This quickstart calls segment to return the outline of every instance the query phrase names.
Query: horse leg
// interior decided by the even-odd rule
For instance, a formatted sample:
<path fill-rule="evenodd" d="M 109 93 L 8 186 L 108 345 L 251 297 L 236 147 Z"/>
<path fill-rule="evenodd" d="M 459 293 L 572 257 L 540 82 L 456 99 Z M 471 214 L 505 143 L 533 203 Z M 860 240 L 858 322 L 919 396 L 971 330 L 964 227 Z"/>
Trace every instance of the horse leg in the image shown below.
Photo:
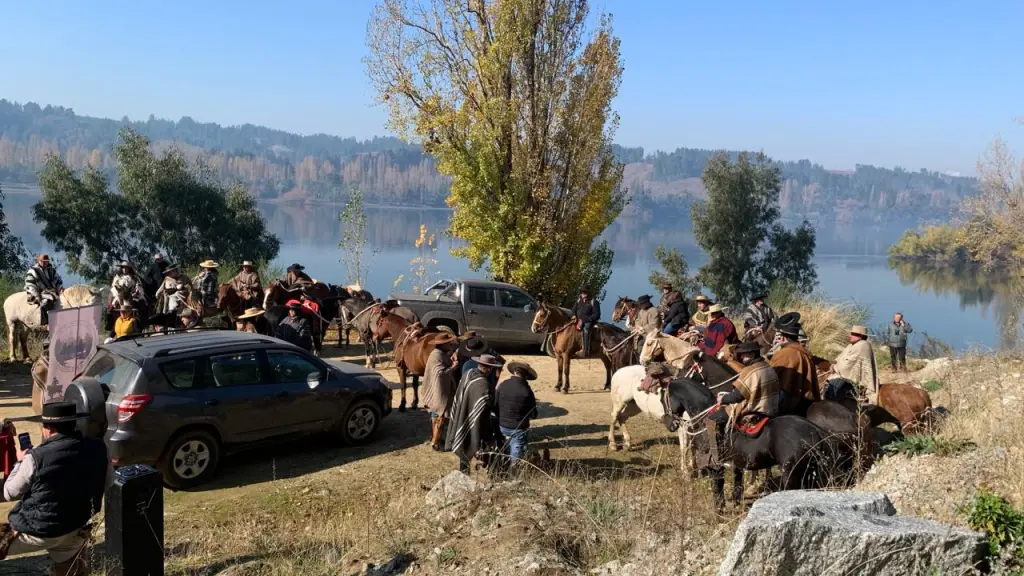
<path fill-rule="evenodd" d="M 19 336 L 20 345 L 22 352 L 23 360 L 27 362 L 30 361 L 30 356 L 28 346 L 28 341 L 30 333 L 29 329 L 25 329 L 20 331 Z"/>
<path fill-rule="evenodd" d="M 680 467 L 681 473 L 685 475 L 689 474 L 691 477 L 695 477 L 696 470 L 691 466 L 691 459 L 689 441 L 689 436 L 687 433 L 688 426 L 684 423 L 680 423 L 677 431 L 681 454 L 681 463 Z"/>
<path fill-rule="evenodd" d="M 742 501 L 744 490 L 744 473 L 743 468 L 736 466 L 733 469 L 733 486 L 732 499 L 734 504 L 739 505 Z"/>
<path fill-rule="evenodd" d="M 557 380 L 554 390 L 558 393 L 561 389 L 563 376 L 563 372 L 564 354 L 562 353 L 556 352 Z"/>
<path fill-rule="evenodd" d="M 607 391 L 611 390 L 611 376 L 613 371 L 612 368 L 612 364 L 609 358 L 605 354 L 601 354 L 601 359 L 606 371 L 606 381 L 603 389 Z"/>
<path fill-rule="evenodd" d="M 562 394 L 568 394 L 570 386 L 570 376 L 571 356 L 567 354 L 564 359 L 564 374 L 565 376 L 564 385 L 562 388 Z"/>
<path fill-rule="evenodd" d="M 618 400 L 616 396 L 613 400 L 613 404 L 611 412 L 611 422 L 609 427 L 608 440 L 608 446 L 610 450 L 618 450 L 618 446 L 615 439 L 615 429 L 616 425 L 619 421 L 619 416 L 623 409 L 623 407 Z"/>
<path fill-rule="evenodd" d="M 365 364 L 366 368 L 372 368 L 371 351 L 371 344 L 372 344 L 368 338 L 361 334 L 360 337 L 364 346 Z"/>
<path fill-rule="evenodd" d="M 623 449 L 627 451 L 631 450 L 631 439 L 630 435 L 626 426 L 626 421 L 628 417 L 624 409 L 619 416 L 619 425 L 622 433 L 623 439 Z"/>
<path fill-rule="evenodd" d="M 8 340 L 9 360 L 12 364 L 15 360 L 15 349 L 14 345 L 15 341 L 15 336 L 16 324 L 8 320 L 7 324 Z"/>
<path fill-rule="evenodd" d="M 401 399 L 398 410 L 400 412 L 406 412 L 406 398 L 407 378 L 407 374 L 404 368 L 399 366 L 397 371 L 401 384 Z"/>
<path fill-rule="evenodd" d="M 419 376 L 417 375 L 412 375 L 412 385 L 414 396 L 413 401 L 411 407 L 412 410 L 417 410 L 418 408 L 419 396 L 418 398 Z"/>
<path fill-rule="evenodd" d="M 710 469 L 710 473 L 712 482 L 714 501 L 715 501 L 716 509 L 720 512 L 723 510 L 725 501 L 724 496 L 725 473 L 723 468 Z"/>

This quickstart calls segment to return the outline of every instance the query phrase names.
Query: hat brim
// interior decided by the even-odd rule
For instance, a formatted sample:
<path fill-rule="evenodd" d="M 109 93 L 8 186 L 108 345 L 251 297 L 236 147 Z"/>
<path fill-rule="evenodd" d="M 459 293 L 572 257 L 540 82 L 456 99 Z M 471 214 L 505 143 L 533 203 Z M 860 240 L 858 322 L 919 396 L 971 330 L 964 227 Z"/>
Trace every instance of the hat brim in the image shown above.
<path fill-rule="evenodd" d="M 41 424 L 54 424 L 68 422 L 74 422 L 88 417 L 88 415 L 83 413 L 76 413 L 76 414 L 67 416 L 53 417 L 41 416 Z"/>
<path fill-rule="evenodd" d="M 538 377 L 536 370 L 526 363 L 516 361 L 512 361 L 505 365 L 505 367 L 510 373 L 514 373 L 517 371 L 522 371 L 524 380 L 531 381 L 536 380 Z"/>
<path fill-rule="evenodd" d="M 434 337 L 431 343 L 436 346 L 440 346 L 444 345 L 458 342 L 458 338 L 453 335 L 443 332 L 438 335 Z"/>
<path fill-rule="evenodd" d="M 261 316 L 265 314 L 265 311 L 261 310 L 261 311 L 255 313 L 249 314 L 243 314 L 239 316 L 238 315 L 238 319 L 244 319 L 255 318 Z"/>
<path fill-rule="evenodd" d="M 482 353 L 483 353 L 490 348 L 489 342 L 483 336 L 476 336 L 476 339 L 482 343 L 481 349 L 471 350 L 465 345 L 467 341 L 463 341 L 460 345 L 459 350 L 459 355 L 464 356 L 473 357 Z"/>
<path fill-rule="evenodd" d="M 475 356 L 471 359 L 478 363 L 477 364 L 491 367 L 500 368 L 504 366 L 501 362 L 496 360 L 492 362 L 484 359 L 480 356 Z"/>

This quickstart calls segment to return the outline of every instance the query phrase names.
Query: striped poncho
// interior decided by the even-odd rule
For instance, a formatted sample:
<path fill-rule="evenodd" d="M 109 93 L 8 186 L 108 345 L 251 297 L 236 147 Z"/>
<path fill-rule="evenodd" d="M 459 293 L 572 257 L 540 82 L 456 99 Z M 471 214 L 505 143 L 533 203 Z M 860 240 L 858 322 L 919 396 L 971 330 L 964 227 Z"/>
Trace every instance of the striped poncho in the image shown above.
<path fill-rule="evenodd" d="M 493 403 L 488 379 L 478 370 L 474 368 L 464 372 L 455 395 L 450 414 L 450 421 L 446 443 L 446 450 L 453 452 L 462 460 L 466 461 L 472 458 L 493 440 L 494 432 L 491 428 L 491 414 Z"/>

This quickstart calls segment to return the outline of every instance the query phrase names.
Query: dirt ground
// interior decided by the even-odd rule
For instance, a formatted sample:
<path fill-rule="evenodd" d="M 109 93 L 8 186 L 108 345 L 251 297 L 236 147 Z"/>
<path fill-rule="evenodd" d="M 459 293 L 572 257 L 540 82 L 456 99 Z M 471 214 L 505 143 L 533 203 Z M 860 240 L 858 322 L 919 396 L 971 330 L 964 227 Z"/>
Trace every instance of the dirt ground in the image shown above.
<path fill-rule="evenodd" d="M 381 488 L 400 486 L 422 494 L 458 465 L 454 454 L 433 452 L 426 443 L 429 436 L 428 414 L 422 409 L 400 413 L 396 409 L 384 420 L 374 443 L 358 448 L 339 446 L 327 440 L 314 439 L 261 452 L 238 455 L 222 461 L 221 472 L 212 484 L 187 492 L 164 491 L 169 543 L 181 539 L 175 528 L 175 517 L 213 509 L 218 514 L 244 514 L 248 502 L 254 497 L 280 491 L 329 490 L 341 498 L 364 499 Z M 539 451 L 548 448 L 552 460 L 569 461 L 588 469 L 593 477 L 621 475 L 629 469 L 645 470 L 657 466 L 656 462 L 678 464 L 678 443 L 659 423 L 640 415 L 629 422 L 634 448 L 628 452 L 609 451 L 606 445 L 611 406 L 608 393 L 602 390 L 606 376 L 600 360 L 573 360 L 571 394 L 555 393 L 556 365 L 554 359 L 542 355 L 508 354 L 505 358 L 525 360 L 536 369 L 540 377 L 532 383 L 539 402 L 539 416 L 530 430 L 530 447 Z M 40 428 L 31 412 L 29 365 L 5 364 L 0 372 L 0 417 L 14 420 L 20 431 L 29 431 L 38 445 Z M 361 344 L 344 349 L 326 347 L 324 358 L 362 363 Z M 386 361 L 379 371 L 397 387 L 397 374 Z M 0 514 L 5 515 L 12 505 L 0 502 Z M 394 406 L 399 406 L 400 390 L 395 389 Z M 411 404 L 412 388 L 407 394 Z"/>

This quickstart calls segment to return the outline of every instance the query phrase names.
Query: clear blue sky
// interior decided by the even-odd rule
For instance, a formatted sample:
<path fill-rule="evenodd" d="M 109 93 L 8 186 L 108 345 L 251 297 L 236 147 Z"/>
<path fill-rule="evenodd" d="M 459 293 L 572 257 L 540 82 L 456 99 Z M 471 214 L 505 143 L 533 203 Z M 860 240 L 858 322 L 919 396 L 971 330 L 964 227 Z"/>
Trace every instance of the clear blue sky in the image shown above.
<path fill-rule="evenodd" d="M 613 12 L 625 62 L 623 84 L 616 106 L 623 120 L 616 141 L 653 150 L 679 147 L 762 149 L 779 160 L 807 158 L 834 168 L 852 167 L 856 163 L 971 172 L 991 138 L 1002 133 L 1018 152 L 1024 147 L 1024 128 L 1013 121 L 1024 113 L 1024 32 L 1024 1 L 864 1 L 860 2 L 778 1 L 598 0 L 593 8 Z M 0 98 L 70 106 L 82 114 L 119 118 L 182 117 L 225 124 L 255 123 L 302 133 L 321 132 L 363 138 L 385 133 L 385 111 L 375 106 L 363 65 L 366 21 L 374 3 L 370 0 L 301 1 L 51 2 L 0 1 Z"/>

